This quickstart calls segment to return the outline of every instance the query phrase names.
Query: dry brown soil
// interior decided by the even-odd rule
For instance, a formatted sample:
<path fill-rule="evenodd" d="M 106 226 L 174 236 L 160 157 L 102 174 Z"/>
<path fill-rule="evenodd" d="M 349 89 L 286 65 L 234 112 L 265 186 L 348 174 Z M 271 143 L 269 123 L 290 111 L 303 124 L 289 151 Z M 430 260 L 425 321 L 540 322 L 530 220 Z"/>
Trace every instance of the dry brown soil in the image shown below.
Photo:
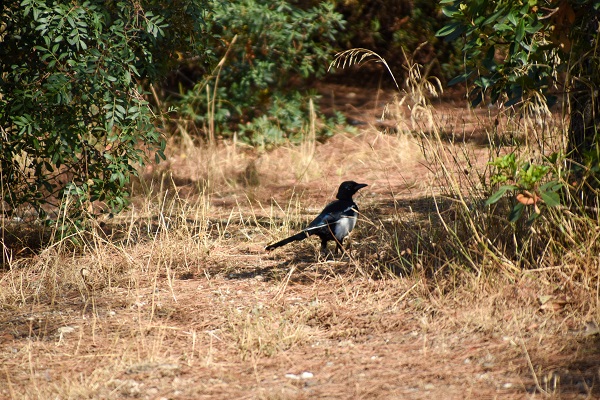
<path fill-rule="evenodd" d="M 356 199 L 370 220 L 394 217 L 425 218 L 436 209 L 427 198 L 434 190 L 438 168 L 422 155 L 419 142 L 393 132 L 378 134 L 378 114 L 393 95 L 384 92 L 378 101 L 351 88 L 324 87 L 323 93 L 337 91 L 334 98 L 324 98 L 358 122 L 359 135 L 339 135 L 309 151 L 308 173 L 300 167 L 307 160 L 299 148 L 285 148 L 259 155 L 240 153 L 234 167 L 242 180 L 251 165 L 257 171 L 260 185 L 254 188 L 239 183 L 221 188 L 210 197 L 208 218 L 216 226 L 203 238 L 180 227 L 136 244 L 103 244 L 81 256 L 49 250 L 0 273 L 0 289 L 6 293 L 0 306 L 0 398 L 80 399 L 477 399 L 600 398 L 600 354 L 597 334 L 590 333 L 594 316 L 573 286 L 540 278 L 537 271 L 476 277 L 470 272 L 463 276 L 437 277 L 417 272 L 401 276 L 365 272 L 378 256 L 357 250 L 367 245 L 369 221 L 361 220 L 348 257 L 336 260 L 318 260 L 315 250 L 317 244 L 311 240 L 266 254 L 262 248 L 270 241 L 284 236 L 287 231 L 275 231 L 290 213 L 296 212 L 295 221 L 305 221 L 333 196 L 339 181 L 350 178 L 370 184 Z M 482 125 L 469 111 L 447 102 L 437 108 L 447 132 L 461 132 L 453 145 L 466 147 L 476 160 L 472 168 L 483 167 L 488 158 Z M 168 161 L 182 196 L 197 197 L 189 154 Z M 77 275 L 83 267 L 93 272 L 85 286 Z M 554 296 L 556 307 L 540 307 L 542 296 Z M 273 225 L 267 228 L 250 222 L 275 217 Z M 38 288 L 43 284 L 58 287 L 57 293 Z"/>

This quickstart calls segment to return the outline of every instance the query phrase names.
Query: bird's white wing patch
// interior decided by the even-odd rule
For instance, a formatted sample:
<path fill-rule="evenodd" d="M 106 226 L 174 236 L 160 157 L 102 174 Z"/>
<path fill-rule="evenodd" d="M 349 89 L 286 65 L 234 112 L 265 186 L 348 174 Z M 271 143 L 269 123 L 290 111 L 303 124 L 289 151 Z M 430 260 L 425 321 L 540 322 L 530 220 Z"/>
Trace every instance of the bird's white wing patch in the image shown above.
<path fill-rule="evenodd" d="M 342 211 L 340 216 L 337 221 L 330 221 L 324 220 L 321 224 L 305 228 L 303 231 L 308 232 L 315 230 L 320 229 L 327 226 L 331 226 L 338 240 L 347 236 L 349 232 L 353 229 L 356 223 L 356 216 L 342 215 L 345 213 L 352 211 L 357 212 L 353 205 L 351 205 Z M 341 232 L 345 232 L 342 236 Z"/>
<path fill-rule="evenodd" d="M 319 225 L 304 229 L 303 231 L 307 232 L 329 226 L 331 226 L 332 232 L 338 240 L 341 240 L 347 236 L 354 228 L 356 224 L 357 216 L 342 216 L 339 220 L 329 223 L 330 224 L 324 223 Z"/>

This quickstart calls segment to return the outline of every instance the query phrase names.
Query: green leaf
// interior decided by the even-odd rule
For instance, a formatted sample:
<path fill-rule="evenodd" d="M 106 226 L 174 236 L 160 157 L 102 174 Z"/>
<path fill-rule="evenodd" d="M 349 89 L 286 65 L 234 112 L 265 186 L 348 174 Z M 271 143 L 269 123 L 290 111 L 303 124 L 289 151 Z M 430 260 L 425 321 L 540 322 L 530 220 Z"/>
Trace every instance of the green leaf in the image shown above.
<path fill-rule="evenodd" d="M 513 185 L 503 185 L 494 194 L 487 199 L 485 204 L 489 206 L 490 205 L 495 203 L 501 199 L 507 191 L 511 190 L 515 190 L 519 188 L 518 187 Z"/>
<path fill-rule="evenodd" d="M 508 218 L 511 223 L 518 221 L 522 215 L 525 207 L 522 203 L 517 203 L 513 208 L 510 213 Z"/>
<path fill-rule="evenodd" d="M 450 41 L 459 36 L 464 30 L 462 24 L 456 22 L 452 23 L 446 25 L 436 32 L 436 37 L 445 37 L 445 41 Z"/>
<path fill-rule="evenodd" d="M 504 23 L 499 23 L 493 26 L 494 30 L 499 33 L 504 32 L 510 32 L 514 31 L 514 27 L 512 26 L 510 26 Z"/>
<path fill-rule="evenodd" d="M 560 205 L 560 198 L 558 193 L 550 191 L 551 192 L 540 192 L 540 195 L 545 204 L 549 207 L 555 207 Z"/>
<path fill-rule="evenodd" d="M 481 26 L 484 27 L 496 21 L 500 21 L 504 16 L 506 13 L 506 7 L 501 7 L 496 10 L 494 14 L 485 19 Z"/>
<path fill-rule="evenodd" d="M 517 14 L 517 10 L 514 10 L 514 9 L 507 15 L 507 19 L 511 22 L 513 26 L 516 26 L 518 23 Z"/>
<path fill-rule="evenodd" d="M 535 33 L 539 31 L 544 27 L 542 23 L 538 21 L 536 21 L 536 23 L 532 25 L 529 25 L 525 27 L 525 31 L 530 34 L 531 34 Z"/>
<path fill-rule="evenodd" d="M 519 43 L 523 40 L 525 32 L 525 20 L 523 19 L 521 19 L 518 24 L 516 28 L 515 36 L 515 40 L 518 44 Z"/>
<path fill-rule="evenodd" d="M 485 76 L 481 76 L 478 80 L 476 80 L 475 84 L 482 87 L 485 90 L 489 88 L 494 82 L 493 80 Z"/>
<path fill-rule="evenodd" d="M 543 185 L 540 187 L 540 191 L 547 191 L 556 192 L 560 190 L 563 186 L 563 184 L 554 180 L 547 182 Z"/>
<path fill-rule="evenodd" d="M 464 82 L 465 81 L 472 75 L 474 71 L 469 71 L 455 77 L 449 81 L 447 85 L 450 86 L 460 83 Z"/>

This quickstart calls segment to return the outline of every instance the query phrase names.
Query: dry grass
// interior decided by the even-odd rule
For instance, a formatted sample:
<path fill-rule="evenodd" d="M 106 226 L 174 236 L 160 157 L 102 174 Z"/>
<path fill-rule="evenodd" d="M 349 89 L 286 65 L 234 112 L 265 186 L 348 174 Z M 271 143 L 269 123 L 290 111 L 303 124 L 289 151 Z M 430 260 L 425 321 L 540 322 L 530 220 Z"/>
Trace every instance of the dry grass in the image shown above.
<path fill-rule="evenodd" d="M 125 398 L 172 399 L 231 398 L 286 399 L 339 398 L 508 398 L 598 398 L 600 380 L 597 324 L 600 319 L 600 262 L 597 257 L 598 221 L 562 219 L 562 233 L 550 236 L 542 248 L 529 236 L 530 248 L 538 248 L 537 267 L 516 258 L 509 245 L 496 238 L 508 230 L 502 216 L 488 216 L 479 208 L 472 208 L 486 191 L 478 177 L 484 175 L 491 151 L 483 144 L 504 133 L 494 125 L 494 116 L 476 115 L 465 109 L 419 108 L 428 118 L 410 118 L 406 100 L 396 103 L 398 133 L 384 134 L 369 126 L 356 135 L 340 134 L 320 145 L 309 132 L 302 146 L 288 146 L 260 154 L 235 143 L 200 145 L 171 143 L 168 163 L 146 171 L 146 178 L 135 185 L 136 197 L 129 213 L 102 222 L 92 235 L 80 235 L 85 247 L 75 251 L 62 241 L 33 254 L 9 257 L 0 278 L 0 397 L 15 399 Z M 334 195 L 339 183 L 347 178 L 370 184 L 357 198 L 362 214 L 347 255 L 339 259 L 319 262 L 315 243 L 309 240 L 266 254 L 263 245 L 304 225 Z M 476 129 L 461 129 L 460 120 L 468 120 Z M 571 249 L 563 242 L 573 240 Z"/>

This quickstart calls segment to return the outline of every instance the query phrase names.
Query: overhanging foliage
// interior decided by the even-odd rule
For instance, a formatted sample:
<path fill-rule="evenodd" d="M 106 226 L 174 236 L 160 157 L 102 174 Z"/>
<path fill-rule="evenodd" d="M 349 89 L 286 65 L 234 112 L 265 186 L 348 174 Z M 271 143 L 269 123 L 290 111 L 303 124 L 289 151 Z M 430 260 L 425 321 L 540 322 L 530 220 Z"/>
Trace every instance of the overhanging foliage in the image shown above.
<path fill-rule="evenodd" d="M 158 79 L 169 69 L 176 52 L 199 52 L 205 2 L 192 0 L 174 3 L 163 1 L 74 1 L 70 2 L 24 0 L 4 2 L 2 12 L 2 32 L 0 38 L 0 123 L 2 139 L 0 146 L 2 209 L 5 214 L 23 206 L 31 206 L 40 217 L 46 215 L 45 204 L 68 204 L 67 214 L 77 220 L 85 212 L 118 211 L 127 204 L 127 184 L 139 165 L 145 162 L 147 152 L 155 153 L 156 158 L 163 157 L 164 141 L 154 123 L 155 117 L 144 96 L 146 85 Z M 100 207 L 91 208 L 93 202 Z"/>

